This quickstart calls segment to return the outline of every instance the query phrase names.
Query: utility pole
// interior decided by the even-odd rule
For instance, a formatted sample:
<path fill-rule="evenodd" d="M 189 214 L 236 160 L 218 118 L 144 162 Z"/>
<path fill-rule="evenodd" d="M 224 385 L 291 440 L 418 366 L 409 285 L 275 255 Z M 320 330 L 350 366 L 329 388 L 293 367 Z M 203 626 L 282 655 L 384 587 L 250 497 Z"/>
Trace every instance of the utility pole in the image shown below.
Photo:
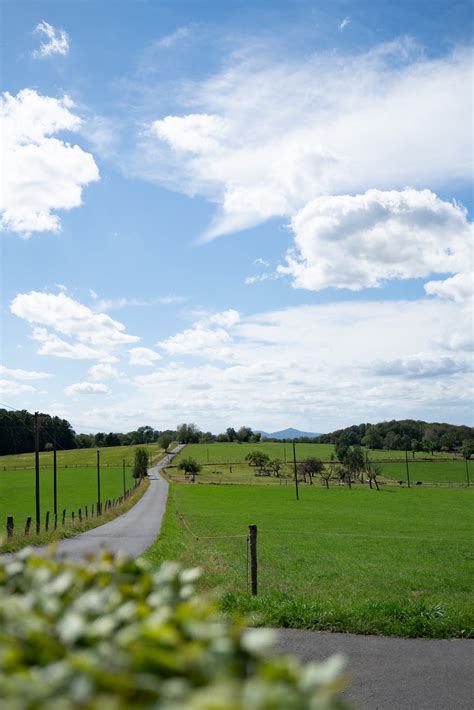
<path fill-rule="evenodd" d="M 56 520 L 57 512 L 57 456 L 56 443 L 56 439 L 54 436 L 53 447 L 53 478 L 54 510 L 55 521 Z"/>
<path fill-rule="evenodd" d="M 101 515 L 101 499 L 100 478 L 100 449 L 97 449 L 97 515 Z"/>
<path fill-rule="evenodd" d="M 410 478 L 409 469 L 408 456 L 408 452 L 407 450 L 405 451 L 406 457 L 406 465 L 407 479 L 407 483 L 409 489 L 410 487 Z"/>
<path fill-rule="evenodd" d="M 126 467 L 125 460 L 123 460 L 123 492 L 124 498 L 125 500 L 126 490 L 126 478 L 125 469 Z"/>
<path fill-rule="evenodd" d="M 468 466 L 468 460 L 466 457 L 465 460 L 466 472 L 467 482 L 467 486 L 470 487 L 469 469 Z"/>
<path fill-rule="evenodd" d="M 249 525 L 248 528 L 249 533 L 248 537 L 248 541 L 250 552 L 250 560 L 251 582 L 251 592 L 253 596 L 257 596 L 258 592 L 258 573 L 257 550 L 257 525 Z"/>
<path fill-rule="evenodd" d="M 39 453 L 39 413 L 35 411 L 34 418 L 35 449 L 35 485 L 36 519 L 36 533 L 40 533 L 40 476 Z"/>
<path fill-rule="evenodd" d="M 292 443 L 293 447 L 293 454 L 294 472 L 295 484 L 296 496 L 296 500 L 299 500 L 298 480 L 297 471 L 296 452 L 295 443 L 294 439 Z"/>

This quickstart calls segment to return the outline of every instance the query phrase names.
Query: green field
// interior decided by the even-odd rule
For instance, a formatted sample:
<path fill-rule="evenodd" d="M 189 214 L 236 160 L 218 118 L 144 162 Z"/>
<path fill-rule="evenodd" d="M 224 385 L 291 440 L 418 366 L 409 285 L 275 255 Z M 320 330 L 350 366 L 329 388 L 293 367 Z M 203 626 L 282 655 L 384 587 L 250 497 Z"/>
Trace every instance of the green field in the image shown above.
<path fill-rule="evenodd" d="M 59 515 L 65 508 L 69 519 L 72 510 L 77 514 L 78 509 L 87 505 L 90 511 L 92 504 L 97 502 L 97 454 L 95 449 L 77 449 L 57 452 L 58 510 Z M 28 516 L 35 518 L 35 485 L 34 454 L 0 457 L 0 533 L 4 532 L 7 516 L 13 515 L 16 527 L 23 527 Z M 126 460 L 126 488 L 133 486 L 132 468 L 135 446 L 101 448 L 101 501 L 119 497 L 123 492 L 123 470 L 122 461 Z M 47 510 L 53 513 L 53 453 L 43 451 L 40 455 L 40 494 L 42 527 Z M 157 445 L 145 446 L 155 461 L 163 454 Z"/>
<path fill-rule="evenodd" d="M 35 520 L 35 470 L 29 470 L 0 471 L 0 529 L 3 533 L 7 515 L 14 516 L 15 525 L 24 526 L 27 517 L 31 516 Z M 97 503 L 97 470 L 93 467 L 58 468 L 57 474 L 58 486 L 58 514 L 65 508 L 69 518 L 72 511 L 76 512 L 87 504 L 90 512 L 92 503 Z M 121 466 L 101 467 L 101 501 L 119 497 L 123 492 L 123 473 Z M 53 514 L 53 470 L 49 468 L 41 468 L 40 481 L 42 524 L 44 524 L 44 516 L 48 510 Z M 134 485 L 131 467 L 126 467 L 126 489 Z"/>
<path fill-rule="evenodd" d="M 96 465 L 97 449 L 83 448 L 85 449 L 57 450 L 57 466 L 71 466 Z M 134 461 L 134 454 L 135 450 L 138 446 L 133 445 L 129 446 L 105 447 L 101 449 L 101 463 L 104 465 L 108 464 L 113 465 L 122 465 L 122 461 L 125 460 L 127 464 L 132 465 Z M 3 470 L 15 468 L 33 468 L 35 464 L 35 460 L 34 453 L 0 456 L 0 475 Z M 52 466 L 53 462 L 53 452 L 40 452 L 40 460 L 42 466 Z M 161 452 L 160 448 L 155 444 L 140 445 L 148 450 L 150 456 L 155 460 Z"/>
<path fill-rule="evenodd" d="M 244 462 L 246 456 L 249 452 L 257 450 L 265 452 L 272 458 L 279 458 L 283 461 L 293 461 L 293 449 L 291 443 L 269 442 L 263 442 L 255 443 L 223 443 L 201 444 L 188 444 L 175 459 L 177 463 L 181 458 L 190 456 L 202 463 L 235 463 Z M 333 444 L 316 444 L 296 443 L 296 457 L 298 461 L 311 456 L 319 458 L 324 461 L 329 460 L 331 455 L 336 451 Z M 369 454 L 372 460 L 399 459 L 405 461 L 405 451 L 369 450 Z M 414 460 L 428 459 L 433 460 L 441 458 L 453 458 L 452 454 L 436 454 L 432 457 L 429 453 L 417 452 Z M 413 456 L 410 452 L 410 461 Z"/>
<path fill-rule="evenodd" d="M 409 472 L 411 484 L 416 484 L 417 480 L 428 483 L 450 483 L 467 484 L 466 463 L 464 460 L 440 461 L 427 462 L 426 461 L 409 461 Z M 407 476 L 406 465 L 403 461 L 399 463 L 382 463 L 383 476 L 396 480 L 406 480 Z M 474 462 L 468 462 L 469 479 L 474 485 Z"/>
<path fill-rule="evenodd" d="M 271 442 L 264 442 L 256 444 L 219 443 L 209 445 L 201 444 L 187 445 L 174 460 L 172 465 L 177 465 L 182 458 L 193 457 L 202 464 L 203 468 L 198 478 L 199 482 L 222 484 L 226 483 L 267 485 L 285 483 L 293 476 L 293 453 L 291 444 Z M 462 459 L 431 457 L 425 453 L 417 453 L 414 458 L 410 455 L 408 460 L 410 479 L 413 486 L 418 481 L 428 483 L 467 484 L 466 463 Z M 405 452 L 374 450 L 369 452 L 372 459 L 381 461 L 383 477 L 390 481 L 407 480 Z M 283 481 L 273 477 L 255 477 L 255 469 L 244 463 L 246 455 L 255 449 L 266 453 L 272 458 L 279 458 L 284 462 L 281 470 Z M 296 457 L 298 461 L 312 455 L 327 462 L 334 451 L 334 446 L 327 444 L 296 444 Z M 169 475 L 176 480 L 183 480 L 183 474 L 176 469 L 170 468 Z M 474 463 L 468 462 L 470 477 L 474 485 Z M 386 460 L 399 458 L 397 462 L 389 462 Z"/>
<path fill-rule="evenodd" d="M 474 528 L 472 509 L 474 492 L 465 488 L 454 489 L 388 488 L 380 492 L 359 488 L 334 487 L 328 491 L 319 486 L 301 488 L 298 503 L 292 487 L 173 485 L 161 535 L 146 556 L 156 563 L 164 559 L 181 559 L 185 565 L 201 565 L 204 570 L 203 587 L 221 589 L 224 609 L 236 609 L 249 615 L 253 623 L 275 626 L 291 626 L 366 633 L 435 637 L 472 636 L 474 632 L 472 596 L 474 552 L 472 547 Z M 259 596 L 255 598 L 247 594 L 247 559 L 246 532 L 249 523 L 258 524 Z"/>

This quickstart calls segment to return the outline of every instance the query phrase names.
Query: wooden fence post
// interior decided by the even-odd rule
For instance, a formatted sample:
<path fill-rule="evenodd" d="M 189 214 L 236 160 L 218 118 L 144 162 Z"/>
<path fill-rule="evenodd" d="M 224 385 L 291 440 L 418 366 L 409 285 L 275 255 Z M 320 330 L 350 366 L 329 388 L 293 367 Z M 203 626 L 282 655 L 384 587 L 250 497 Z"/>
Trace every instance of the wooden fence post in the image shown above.
<path fill-rule="evenodd" d="M 51 512 L 47 511 L 45 519 L 45 531 L 47 532 L 49 529 L 49 525 L 50 513 Z"/>
<path fill-rule="evenodd" d="M 66 509 L 63 509 L 62 516 L 62 525 L 64 528 L 66 517 Z"/>
<path fill-rule="evenodd" d="M 28 516 L 26 521 L 25 528 L 25 535 L 27 535 L 29 534 L 32 520 L 31 516 Z"/>
<path fill-rule="evenodd" d="M 257 549 L 257 525 L 248 525 L 249 537 L 250 561 L 251 583 L 251 592 L 253 596 L 257 596 L 258 592 L 258 572 Z"/>
<path fill-rule="evenodd" d="M 14 525 L 14 521 L 13 516 L 8 516 L 6 525 L 7 535 L 9 538 L 13 536 Z"/>

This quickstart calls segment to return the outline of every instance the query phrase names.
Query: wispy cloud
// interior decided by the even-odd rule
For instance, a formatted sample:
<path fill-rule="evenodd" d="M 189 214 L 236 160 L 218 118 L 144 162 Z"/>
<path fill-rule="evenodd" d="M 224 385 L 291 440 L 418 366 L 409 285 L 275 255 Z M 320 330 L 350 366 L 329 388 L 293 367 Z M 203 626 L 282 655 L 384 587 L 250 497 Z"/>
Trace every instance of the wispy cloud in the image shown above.
<path fill-rule="evenodd" d="M 129 307 L 150 307 L 160 305 L 165 305 L 180 304 L 186 301 L 186 297 L 173 295 L 169 295 L 150 299 L 142 299 L 123 297 L 112 299 L 100 299 L 94 290 L 90 294 L 92 298 L 96 299 L 96 303 L 94 303 L 94 310 L 97 311 L 104 312 L 123 309 Z"/>
<path fill-rule="evenodd" d="M 351 17 L 349 16 L 347 16 L 339 23 L 338 28 L 340 32 L 344 31 L 344 30 L 351 22 Z"/>
<path fill-rule="evenodd" d="M 34 33 L 42 36 L 45 38 L 38 50 L 34 50 L 32 54 L 36 58 L 41 58 L 50 56 L 54 54 L 65 55 L 69 52 L 69 35 L 62 29 L 57 29 L 44 20 L 35 27 Z"/>

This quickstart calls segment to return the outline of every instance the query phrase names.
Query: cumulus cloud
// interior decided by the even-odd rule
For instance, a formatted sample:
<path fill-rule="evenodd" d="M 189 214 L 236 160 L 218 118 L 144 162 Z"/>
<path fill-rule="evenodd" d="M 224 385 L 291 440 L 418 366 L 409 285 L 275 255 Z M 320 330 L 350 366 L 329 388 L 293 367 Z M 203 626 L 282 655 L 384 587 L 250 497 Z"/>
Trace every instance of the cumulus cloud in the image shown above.
<path fill-rule="evenodd" d="M 37 324 L 51 328 L 66 336 L 73 337 L 82 343 L 88 343 L 95 346 L 110 347 L 137 342 L 140 338 L 125 333 L 125 325 L 105 314 L 94 313 L 86 306 L 73 299 L 65 293 L 54 294 L 50 293 L 33 291 L 19 294 L 11 302 L 10 309 L 12 313 L 30 323 Z"/>
<path fill-rule="evenodd" d="M 21 369 L 14 369 L 10 368 L 0 365 L 0 375 L 4 375 L 12 378 L 16 380 L 37 380 L 51 378 L 55 375 L 49 373 L 34 371 L 29 371 Z"/>
<path fill-rule="evenodd" d="M 39 49 L 34 51 L 32 55 L 36 58 L 42 58 L 50 56 L 54 54 L 66 55 L 69 50 L 69 36 L 64 30 L 55 28 L 50 24 L 44 20 L 35 27 L 34 33 L 42 36 L 44 40 L 41 44 Z"/>
<path fill-rule="evenodd" d="M 468 301 L 473 298 L 474 284 L 474 276 L 472 272 L 467 273 L 459 273 L 445 280 L 431 281 L 424 285 L 425 290 L 428 294 L 460 302 Z"/>
<path fill-rule="evenodd" d="M 135 377 L 134 382 L 139 391 L 137 402 L 147 401 L 158 420 L 166 421 L 166 413 L 173 412 L 175 417 L 190 416 L 201 425 L 215 430 L 231 418 L 262 428 L 269 422 L 277 428 L 292 425 L 325 431 L 358 421 L 378 420 L 413 416 L 437 420 L 468 421 L 470 414 L 472 393 L 466 358 L 451 349 L 450 337 L 455 326 L 461 332 L 469 329 L 470 314 L 454 302 L 426 299 L 417 301 L 379 302 L 348 302 L 298 307 L 243 317 L 233 326 L 226 339 L 224 357 L 219 360 L 206 341 L 199 341 L 192 328 L 170 339 L 170 355 L 200 355 L 201 361 L 164 362 L 152 373 Z"/>
<path fill-rule="evenodd" d="M 55 211 L 64 209 L 69 210 L 82 204 L 82 188 L 99 179 L 99 172 L 93 156 L 81 148 L 52 136 L 61 131 L 78 131 L 82 120 L 71 111 L 75 104 L 66 96 L 60 99 L 39 95 L 35 90 L 25 89 L 13 96 L 6 92 L 0 97 L 0 114 L 2 130 L 2 163 L 3 185 L 0 207 L 2 229 L 13 231 L 26 238 L 34 232 L 50 231 L 59 232 L 61 228 L 60 220 Z"/>
<path fill-rule="evenodd" d="M 361 195 L 344 195 L 318 198 L 308 203 L 292 220 L 295 248 L 286 255 L 287 266 L 280 266 L 278 272 L 292 276 L 295 287 L 317 290 L 332 286 L 357 290 L 367 287 L 376 287 L 388 279 L 422 277 L 434 272 L 458 272 L 471 259 L 472 225 L 467 220 L 466 210 L 458 204 L 444 201 L 428 190 L 383 191 L 372 189 Z"/>
<path fill-rule="evenodd" d="M 196 355 L 218 360 L 227 358 L 232 355 L 229 346 L 232 341 L 232 336 L 228 331 L 240 321 L 240 315 L 238 311 L 229 308 L 229 310 L 204 316 L 194 323 L 192 327 L 157 343 L 158 346 L 165 350 L 168 354 L 177 355 Z"/>
<path fill-rule="evenodd" d="M 94 381 L 101 380 L 117 378 L 119 375 L 119 371 L 109 363 L 101 362 L 89 368 L 88 373 Z"/>
<path fill-rule="evenodd" d="M 18 294 L 12 301 L 10 305 L 11 312 L 34 326 L 31 337 L 41 344 L 38 354 L 73 359 L 94 359 L 110 363 L 118 361 L 114 351 L 122 346 L 137 342 L 140 338 L 126 333 L 123 324 L 102 313 L 95 313 L 86 306 L 76 301 L 64 293 L 55 294 L 33 291 L 29 293 Z M 59 336 L 66 336 L 67 340 Z"/>
<path fill-rule="evenodd" d="M 11 380 L 0 379 L 0 394 L 7 396 L 5 397 L 24 394 L 37 391 L 33 386 L 21 383 Z"/>
<path fill-rule="evenodd" d="M 254 59 L 249 51 L 234 56 L 219 73 L 201 83 L 186 87 L 186 103 L 195 109 L 193 113 L 167 116 L 152 123 L 139 160 L 145 176 L 188 194 L 200 194 L 219 205 L 217 217 L 205 235 L 208 239 L 261 223 L 268 218 L 292 216 L 313 199 L 330 194 L 358 194 L 375 186 L 384 191 L 409 185 L 416 189 L 449 185 L 453 181 L 471 181 L 470 157 L 472 149 L 471 114 L 471 86 L 472 62 L 469 50 L 460 50 L 441 58 L 427 59 L 412 41 L 404 39 L 355 55 L 321 54 L 285 61 L 261 53 Z"/>
<path fill-rule="evenodd" d="M 161 359 L 161 355 L 152 350 L 148 348 L 142 347 L 138 347 L 130 349 L 130 353 L 129 364 L 139 366 L 152 366 L 156 361 Z"/>
<path fill-rule="evenodd" d="M 69 396 L 97 394 L 108 394 L 109 391 L 106 385 L 102 383 L 95 383 L 84 381 L 85 382 L 76 383 L 69 386 L 64 389 L 65 394 Z"/>

